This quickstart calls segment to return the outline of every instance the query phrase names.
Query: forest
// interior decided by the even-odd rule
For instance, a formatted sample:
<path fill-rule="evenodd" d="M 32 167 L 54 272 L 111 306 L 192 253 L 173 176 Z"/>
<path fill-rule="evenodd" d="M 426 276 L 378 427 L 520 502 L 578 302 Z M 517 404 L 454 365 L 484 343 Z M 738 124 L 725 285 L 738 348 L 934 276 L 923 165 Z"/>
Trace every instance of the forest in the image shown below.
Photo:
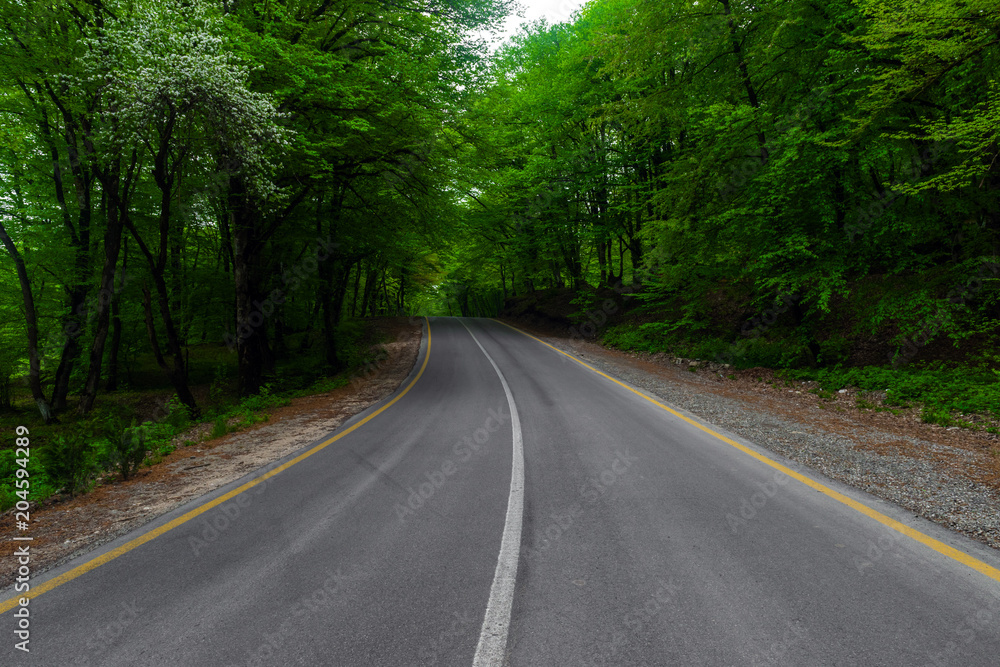
<path fill-rule="evenodd" d="M 305 0 L 298 2 L 221 0 L 3 0 L 0 6 L 0 405 L 4 423 L 58 424 L 51 433 L 81 432 L 137 391 L 168 388 L 180 421 L 213 417 L 191 387 L 213 382 L 239 400 L 260 400 L 289 376 L 336 377 L 363 362 L 365 321 L 382 316 L 544 314 L 570 324 L 584 322 L 609 295 L 621 304 L 592 332 L 608 344 L 635 351 L 666 351 L 740 368 L 765 367 L 885 389 L 889 385 L 936 406 L 928 418 L 949 424 L 968 411 L 1000 416 L 1000 11 L 988 0 L 591 0 L 566 23 L 535 22 L 498 47 L 488 39 L 514 7 L 512 0 Z"/>

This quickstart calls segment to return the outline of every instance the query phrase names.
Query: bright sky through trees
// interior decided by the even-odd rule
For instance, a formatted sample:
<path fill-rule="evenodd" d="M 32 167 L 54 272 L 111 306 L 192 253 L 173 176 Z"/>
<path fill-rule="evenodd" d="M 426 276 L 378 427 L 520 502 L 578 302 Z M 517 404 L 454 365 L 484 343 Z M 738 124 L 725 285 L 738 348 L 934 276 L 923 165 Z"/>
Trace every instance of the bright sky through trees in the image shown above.
<path fill-rule="evenodd" d="M 573 13 L 585 4 L 585 0 L 532 0 L 523 2 L 523 16 L 513 15 L 509 16 L 505 22 L 503 32 L 500 37 L 504 39 L 508 38 L 517 32 L 522 24 L 535 21 L 544 18 L 549 24 L 561 23 L 569 21 Z"/>

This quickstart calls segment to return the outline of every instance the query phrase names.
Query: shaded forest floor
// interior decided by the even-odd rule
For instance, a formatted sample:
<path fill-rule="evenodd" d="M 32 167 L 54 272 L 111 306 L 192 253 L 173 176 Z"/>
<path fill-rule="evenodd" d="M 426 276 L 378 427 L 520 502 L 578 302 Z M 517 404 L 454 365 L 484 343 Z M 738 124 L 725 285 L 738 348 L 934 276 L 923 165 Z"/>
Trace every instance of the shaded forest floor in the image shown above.
<path fill-rule="evenodd" d="M 102 484 L 90 492 L 71 499 L 64 496 L 53 497 L 31 509 L 32 566 L 36 575 L 112 540 L 193 499 L 236 480 L 315 441 L 339 427 L 343 422 L 393 393 L 410 372 L 417 357 L 421 338 L 421 321 L 393 318 L 373 322 L 383 340 L 378 364 L 368 366 L 345 385 L 324 393 L 293 398 L 289 404 L 268 410 L 268 420 L 218 438 L 211 438 L 212 423 L 197 424 L 174 437 L 174 450 L 152 466 L 144 467 L 130 480 Z M 10 544 L 9 536 L 15 533 L 13 509 L 0 516 L 0 540 Z M 17 559 L 5 558 L 0 565 L 0 580 L 12 580 Z"/>

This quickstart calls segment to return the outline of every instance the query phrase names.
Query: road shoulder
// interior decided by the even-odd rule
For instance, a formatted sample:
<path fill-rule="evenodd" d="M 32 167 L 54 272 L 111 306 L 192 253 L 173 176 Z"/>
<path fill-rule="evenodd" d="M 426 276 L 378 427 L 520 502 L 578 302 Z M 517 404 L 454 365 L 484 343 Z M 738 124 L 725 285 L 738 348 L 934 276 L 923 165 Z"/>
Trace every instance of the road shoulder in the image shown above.
<path fill-rule="evenodd" d="M 897 415 L 857 408 L 856 392 L 848 390 L 829 401 L 808 392 L 811 386 L 777 381 L 772 372 L 760 369 L 738 373 L 735 381 L 704 368 L 692 373 L 669 357 L 631 354 L 549 331 L 530 330 L 542 340 L 701 419 L 725 429 L 768 450 L 816 470 L 829 477 L 889 501 L 938 524 L 964 534 L 994 548 L 1000 548 L 1000 455 L 1000 442 L 996 435 L 922 423 L 915 411 Z"/>

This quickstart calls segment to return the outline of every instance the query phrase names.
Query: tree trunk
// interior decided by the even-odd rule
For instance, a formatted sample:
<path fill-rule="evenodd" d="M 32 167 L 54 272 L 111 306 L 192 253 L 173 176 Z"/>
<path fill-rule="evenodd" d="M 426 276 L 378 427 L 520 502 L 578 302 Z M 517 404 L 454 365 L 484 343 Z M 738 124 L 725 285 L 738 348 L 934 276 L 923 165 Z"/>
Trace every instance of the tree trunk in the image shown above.
<path fill-rule="evenodd" d="M 605 287 L 608 283 L 608 273 L 606 252 L 607 246 L 607 242 L 603 240 L 599 240 L 597 247 L 599 270 L 599 287 Z"/>
<path fill-rule="evenodd" d="M 161 365 L 178 394 L 178 398 L 190 411 L 192 418 L 200 418 L 200 409 L 190 390 L 187 379 L 187 364 L 185 360 L 183 348 L 174 319 L 171 312 L 169 293 L 163 275 L 152 275 L 157 290 L 159 309 L 167 337 L 167 347 L 173 361 L 172 368 Z"/>
<path fill-rule="evenodd" d="M 200 411 L 187 383 L 186 370 L 186 363 L 178 345 L 174 350 L 174 342 L 167 343 L 171 349 L 171 354 L 174 358 L 172 366 L 166 362 L 159 345 L 152 314 L 151 296 L 148 288 L 144 286 L 143 291 L 144 298 L 143 302 L 147 332 L 156 362 L 165 373 L 177 392 L 179 400 L 189 409 L 192 418 L 196 419 L 200 417 Z M 158 297 L 161 313 L 164 308 L 169 309 L 169 303 L 163 295 L 167 293 L 165 289 Z"/>
<path fill-rule="evenodd" d="M 406 269 L 401 267 L 400 274 L 400 284 L 398 292 L 397 315 L 402 316 L 405 311 L 405 298 L 406 276 Z"/>
<path fill-rule="evenodd" d="M 104 259 L 99 288 L 101 294 L 113 294 L 117 262 L 122 240 L 122 234 L 125 222 L 125 208 L 121 198 L 120 167 L 116 164 L 108 172 L 104 172 L 101 181 L 103 190 L 107 197 L 106 227 L 104 237 Z M 97 299 L 97 320 L 94 338 L 90 351 L 88 373 L 78 411 L 85 416 L 93 407 L 102 369 L 104 348 L 107 338 L 110 322 L 110 299 Z"/>
<path fill-rule="evenodd" d="M 365 318 L 368 310 L 369 304 L 372 299 L 372 295 L 374 291 L 377 273 L 377 271 L 370 262 L 367 270 L 362 303 L 360 311 L 360 317 Z M 374 306 L 371 310 L 374 311 Z"/>
<path fill-rule="evenodd" d="M 730 6 L 730 0 L 719 0 L 724 10 L 729 31 L 731 45 L 738 62 L 738 68 L 750 105 L 755 109 L 760 109 L 760 104 L 757 92 L 750 77 L 741 42 L 738 37 Z M 761 164 L 766 164 L 769 158 L 769 153 L 764 132 L 759 128 L 756 135 L 760 153 Z M 756 122 L 760 128 L 759 117 Z"/>
<path fill-rule="evenodd" d="M 108 370 L 108 380 L 106 384 L 106 391 L 111 392 L 118 390 L 119 380 L 119 357 L 122 329 L 122 325 L 120 315 L 120 305 L 117 295 L 112 304 L 112 334 Z"/>
<path fill-rule="evenodd" d="M 38 353 L 38 337 L 37 316 L 34 303 L 32 289 L 24 261 L 0 219 L 0 239 L 15 263 L 22 294 L 22 298 L 25 310 L 25 321 L 28 339 L 29 365 L 29 387 L 43 419 L 48 424 L 54 421 L 52 410 L 43 392 L 40 377 L 40 361 Z"/>
<path fill-rule="evenodd" d="M 358 303 L 358 299 L 362 269 L 362 261 L 364 260 L 359 259 L 356 264 L 354 277 L 353 294 L 351 305 L 350 314 L 352 318 L 356 316 L 356 311 Z"/>
<path fill-rule="evenodd" d="M 229 189 L 230 226 L 235 246 L 233 256 L 237 340 L 238 374 L 238 391 L 241 398 L 259 393 L 266 367 L 271 363 L 271 353 L 269 349 L 265 324 L 267 314 L 258 309 L 254 302 L 262 303 L 266 300 L 261 291 L 261 280 L 260 253 L 262 244 L 259 239 L 260 213 L 244 180 L 235 174 L 230 176 Z"/>
<path fill-rule="evenodd" d="M 166 280 L 168 264 L 173 258 L 172 237 L 177 234 L 171 230 L 172 202 L 176 163 L 172 168 L 169 163 L 170 149 L 169 132 L 165 132 L 154 160 L 153 176 L 160 193 L 160 208 L 158 216 L 159 243 L 155 257 L 132 223 L 127 223 L 129 230 L 147 261 L 156 291 L 160 315 L 167 338 L 167 348 L 173 364 L 167 365 L 160 350 L 152 320 L 152 312 L 148 288 L 143 288 L 147 321 L 147 330 L 157 362 L 177 392 L 178 397 L 187 408 L 194 419 L 200 417 L 200 410 L 187 383 L 187 368 L 183 347 L 172 308 L 171 298 Z"/>
<path fill-rule="evenodd" d="M 112 336 L 109 362 L 108 379 L 106 390 L 110 392 L 118 390 L 119 380 L 119 359 L 122 328 L 120 313 L 120 290 L 124 288 L 125 275 L 127 271 L 128 253 L 127 238 L 123 243 L 123 254 L 122 271 L 119 283 L 119 291 L 112 296 Z"/>
<path fill-rule="evenodd" d="M 39 124 L 44 141 L 48 147 L 52 161 L 52 177 L 55 194 L 63 217 L 63 224 L 70 236 L 70 244 L 74 252 L 73 282 L 69 289 L 68 310 L 62 322 L 65 339 L 55 378 L 51 403 L 52 409 L 58 412 L 66 409 L 71 375 L 82 350 L 78 340 L 86 323 L 86 303 L 89 292 L 91 203 L 92 185 L 92 176 L 82 169 L 76 147 L 76 134 L 72 126 L 68 124 L 64 134 L 68 149 L 70 172 L 77 196 L 75 225 L 67 202 L 59 149 L 53 137 L 47 114 L 42 110 Z"/>
<path fill-rule="evenodd" d="M 86 303 L 88 287 L 77 284 L 70 289 L 68 312 L 63 319 L 62 331 L 65 338 L 59 364 L 56 371 L 52 393 L 51 407 L 54 411 L 59 412 L 66 409 L 71 375 L 75 364 L 80 355 L 79 337 L 86 322 Z"/>
<path fill-rule="evenodd" d="M 337 328 L 340 322 L 347 291 L 350 265 L 335 272 L 335 281 L 331 288 L 327 288 L 327 297 L 324 302 L 324 332 L 326 340 L 326 359 L 329 366 L 336 371 L 341 369 L 343 365 L 338 356 L 337 335 Z"/>

